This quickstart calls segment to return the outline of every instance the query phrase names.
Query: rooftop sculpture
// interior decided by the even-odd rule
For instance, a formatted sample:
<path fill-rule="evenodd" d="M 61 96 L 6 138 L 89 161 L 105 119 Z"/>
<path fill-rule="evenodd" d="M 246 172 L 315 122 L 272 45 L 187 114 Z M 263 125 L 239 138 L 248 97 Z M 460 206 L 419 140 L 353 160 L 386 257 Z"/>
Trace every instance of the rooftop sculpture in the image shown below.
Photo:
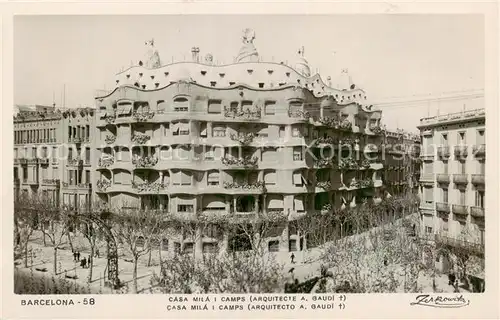
<path fill-rule="evenodd" d="M 160 58 L 158 51 L 154 46 L 154 39 L 152 39 L 145 42 L 146 49 L 146 53 L 144 55 L 143 59 L 139 61 L 139 66 L 144 66 L 145 68 L 152 69 L 161 67 L 161 63 Z"/>
<path fill-rule="evenodd" d="M 252 41 L 255 39 L 255 32 L 251 29 L 247 28 L 243 30 L 243 36 L 242 40 L 243 44 L 237 57 L 236 58 L 236 62 L 257 62 L 259 57 L 258 53 Z"/>

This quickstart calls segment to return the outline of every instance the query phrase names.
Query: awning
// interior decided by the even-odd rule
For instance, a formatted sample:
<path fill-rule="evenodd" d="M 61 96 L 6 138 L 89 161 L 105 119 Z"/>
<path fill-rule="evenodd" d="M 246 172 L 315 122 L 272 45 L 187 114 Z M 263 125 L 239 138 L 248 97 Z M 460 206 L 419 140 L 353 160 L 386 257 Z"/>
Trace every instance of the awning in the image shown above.
<path fill-rule="evenodd" d="M 208 177 L 208 182 L 219 182 L 219 173 L 217 172 L 213 172 L 215 173 L 210 173 Z"/>
<path fill-rule="evenodd" d="M 275 183 L 276 181 L 276 173 L 274 172 L 270 172 L 266 174 L 265 173 L 264 179 L 266 183 Z"/>
<path fill-rule="evenodd" d="M 294 199 L 295 210 L 298 211 L 304 211 L 304 209 L 303 200 L 301 199 Z"/>
<path fill-rule="evenodd" d="M 303 181 L 302 180 L 302 175 L 299 173 L 294 173 L 293 176 L 293 181 L 294 185 L 302 185 Z"/>
<path fill-rule="evenodd" d="M 268 205 L 268 209 L 282 209 L 283 207 L 283 200 L 277 199 L 270 199 Z"/>
<path fill-rule="evenodd" d="M 350 206 L 351 208 L 356 207 L 356 198 L 354 195 L 351 202 L 350 201 Z"/>
<path fill-rule="evenodd" d="M 107 112 L 105 110 L 104 112 L 100 113 L 100 118 L 102 119 L 106 117 L 107 116 Z"/>
<path fill-rule="evenodd" d="M 120 115 L 128 115 L 131 113 L 132 105 L 130 102 L 123 102 L 122 104 L 118 104 L 117 109 L 117 114 Z"/>
<path fill-rule="evenodd" d="M 181 122 L 179 123 L 178 124 L 179 129 L 180 127 L 180 131 L 189 131 L 190 127 L 189 123 L 187 122 Z"/>
<path fill-rule="evenodd" d="M 206 136 L 207 134 L 207 128 L 206 127 L 200 132 L 200 136 Z"/>
<path fill-rule="evenodd" d="M 303 176 L 305 175 L 301 175 L 301 177 L 303 184 L 308 185 L 309 185 L 309 182 L 307 178 L 305 177 Z"/>
<path fill-rule="evenodd" d="M 209 113 L 221 113 L 222 108 L 221 103 L 220 101 L 211 101 L 210 103 L 209 101 L 208 112 Z"/>
<path fill-rule="evenodd" d="M 171 126 L 171 130 L 174 134 L 174 132 L 178 132 L 179 131 L 179 127 L 180 123 L 172 123 Z"/>
<path fill-rule="evenodd" d="M 206 206 L 206 208 L 225 208 L 226 206 L 225 202 L 218 200 L 217 200 L 209 202 Z"/>

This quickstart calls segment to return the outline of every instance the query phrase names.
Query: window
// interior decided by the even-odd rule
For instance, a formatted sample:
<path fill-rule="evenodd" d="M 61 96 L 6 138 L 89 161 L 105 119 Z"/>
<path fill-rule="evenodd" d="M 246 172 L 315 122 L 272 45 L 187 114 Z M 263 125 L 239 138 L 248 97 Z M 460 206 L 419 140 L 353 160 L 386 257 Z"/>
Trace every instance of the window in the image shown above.
<path fill-rule="evenodd" d="M 265 104 L 265 114 L 268 115 L 275 115 L 276 109 L 276 102 L 274 101 L 266 101 Z"/>
<path fill-rule="evenodd" d="M 219 184 L 219 172 L 217 171 L 212 171 L 214 172 L 209 172 L 208 175 L 207 181 L 208 185 L 213 186 L 218 186 Z"/>
<path fill-rule="evenodd" d="M 279 129 L 279 138 L 285 138 L 285 126 L 280 126 Z"/>
<path fill-rule="evenodd" d="M 424 174 L 432 174 L 433 172 L 433 163 L 427 162 L 426 162 L 423 164 Z"/>
<path fill-rule="evenodd" d="M 444 174 L 448 174 L 448 163 L 447 161 L 443 161 L 443 170 Z"/>
<path fill-rule="evenodd" d="M 27 167 L 23 167 L 23 175 L 22 179 L 23 177 L 23 182 L 26 182 L 28 177 L 28 171 Z"/>
<path fill-rule="evenodd" d="M 217 243 L 203 243 L 203 245 L 202 249 L 204 254 L 217 253 L 218 249 Z"/>
<path fill-rule="evenodd" d="M 434 189 L 425 187 L 424 190 L 424 199 L 426 203 L 432 203 L 433 201 L 433 190 Z"/>
<path fill-rule="evenodd" d="M 479 170 L 480 174 L 485 175 L 485 162 L 483 161 L 479 161 Z"/>
<path fill-rule="evenodd" d="M 91 183 L 90 170 L 85 170 L 85 183 Z"/>
<path fill-rule="evenodd" d="M 275 185 L 276 183 L 277 178 L 276 173 L 275 171 L 267 171 L 269 172 L 265 172 L 264 176 L 264 180 L 266 185 Z"/>
<path fill-rule="evenodd" d="M 36 149 L 36 147 L 32 147 L 32 158 L 36 158 L 37 154 Z"/>
<path fill-rule="evenodd" d="M 88 163 L 90 163 L 90 148 L 86 148 L 85 151 L 85 161 Z"/>
<path fill-rule="evenodd" d="M 68 126 L 68 138 L 71 142 L 72 136 L 72 127 L 70 126 Z"/>
<path fill-rule="evenodd" d="M 189 102 L 187 98 L 181 97 L 180 98 L 176 98 L 174 101 L 174 111 L 177 112 L 187 112 L 188 110 L 188 106 Z"/>
<path fill-rule="evenodd" d="M 262 161 L 265 162 L 275 162 L 277 159 L 277 148 L 273 147 L 266 147 L 262 149 Z"/>
<path fill-rule="evenodd" d="M 302 135 L 300 129 L 301 128 L 295 127 L 293 127 L 292 130 L 292 137 L 301 137 Z"/>
<path fill-rule="evenodd" d="M 202 122 L 201 124 L 200 122 L 200 137 L 207 137 L 207 124 L 206 122 Z"/>
<path fill-rule="evenodd" d="M 442 189 L 443 191 L 443 201 L 444 203 L 448 203 L 448 189 Z"/>
<path fill-rule="evenodd" d="M 460 203 L 459 204 L 461 205 L 465 205 L 466 201 L 466 195 L 465 190 L 459 190 L 459 195 L 460 193 L 459 199 Z"/>
<path fill-rule="evenodd" d="M 301 186 L 303 185 L 302 174 L 300 172 L 297 172 L 293 173 L 293 184 L 296 186 Z"/>
<path fill-rule="evenodd" d="M 442 229 L 444 232 L 448 232 L 449 228 L 448 230 L 448 219 L 442 219 Z"/>
<path fill-rule="evenodd" d="M 187 212 L 189 213 L 194 212 L 194 207 L 193 205 L 183 204 L 177 206 L 178 212 Z"/>
<path fill-rule="evenodd" d="M 192 179 L 191 174 L 186 172 L 182 172 L 182 170 L 180 174 L 181 180 L 181 185 L 191 185 Z"/>
<path fill-rule="evenodd" d="M 294 202 L 294 210 L 297 212 L 304 212 L 304 202 L 302 197 L 300 195 L 299 197 L 295 197 Z"/>
<path fill-rule="evenodd" d="M 476 190 L 475 197 L 475 206 L 477 207 L 484 208 L 485 200 L 485 195 L 484 191 L 480 190 Z"/>
<path fill-rule="evenodd" d="M 225 137 L 226 135 L 226 127 L 221 125 L 218 125 L 213 127 L 212 132 L 213 137 Z"/>
<path fill-rule="evenodd" d="M 428 234 L 432 234 L 433 232 L 433 228 L 429 226 L 426 226 L 425 228 L 425 232 Z"/>
<path fill-rule="evenodd" d="M 220 114 L 222 110 L 222 101 L 220 100 L 209 100 L 208 105 L 208 113 L 211 114 Z"/>
<path fill-rule="evenodd" d="M 293 150 L 293 160 L 296 161 L 302 161 L 303 159 L 302 148 L 300 147 L 294 147 Z"/>

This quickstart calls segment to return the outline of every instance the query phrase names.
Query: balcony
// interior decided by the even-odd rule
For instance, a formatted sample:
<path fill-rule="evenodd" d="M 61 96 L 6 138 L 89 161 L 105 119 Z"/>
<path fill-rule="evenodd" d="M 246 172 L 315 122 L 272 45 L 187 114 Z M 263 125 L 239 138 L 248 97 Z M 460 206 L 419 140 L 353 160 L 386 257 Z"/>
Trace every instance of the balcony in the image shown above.
<path fill-rule="evenodd" d="M 265 183 L 262 181 L 257 181 L 259 182 L 251 183 L 224 182 L 223 184 L 224 188 L 229 190 L 236 191 L 240 191 L 244 194 L 261 193 L 265 191 Z"/>
<path fill-rule="evenodd" d="M 448 174 L 437 174 L 436 177 L 436 181 L 441 184 L 449 184 L 450 182 L 450 175 Z"/>
<path fill-rule="evenodd" d="M 485 144 L 478 144 L 473 146 L 473 153 L 475 156 L 476 157 L 485 157 Z"/>
<path fill-rule="evenodd" d="M 452 212 L 457 215 L 468 215 L 468 207 L 464 205 L 460 205 L 454 204 L 452 206 Z"/>
<path fill-rule="evenodd" d="M 76 167 L 83 166 L 83 160 L 82 160 L 78 158 L 73 158 L 75 159 L 68 159 L 67 164 L 67 166 L 71 166 Z"/>
<path fill-rule="evenodd" d="M 116 118 L 116 114 L 112 113 L 114 114 L 108 114 L 104 117 L 104 121 L 105 120 L 107 124 L 113 124 L 115 122 Z"/>
<path fill-rule="evenodd" d="M 83 138 L 79 137 L 73 137 L 69 139 L 69 142 L 72 143 L 78 144 L 83 142 L 84 140 Z"/>
<path fill-rule="evenodd" d="M 260 120 L 262 116 L 261 113 L 261 108 L 257 106 L 255 106 L 250 109 L 240 110 L 232 110 L 228 109 L 225 107 L 224 111 L 224 115 L 227 119 L 228 118 L 247 120 Z"/>
<path fill-rule="evenodd" d="M 374 187 L 374 183 L 372 178 L 365 178 L 367 179 L 359 180 L 355 180 L 350 183 L 349 188 L 350 189 L 358 189 L 369 188 Z"/>
<path fill-rule="evenodd" d="M 465 250 L 477 255 L 484 255 L 484 245 L 479 243 L 475 243 L 447 236 L 448 235 L 435 234 L 435 240 L 436 244 L 440 244 L 441 246 L 445 246 L 453 248 L 457 248 Z"/>
<path fill-rule="evenodd" d="M 29 159 L 28 159 L 27 163 L 30 165 L 37 165 L 39 162 L 39 158 L 31 158 Z"/>
<path fill-rule="evenodd" d="M 456 145 L 458 146 L 454 146 L 454 152 L 455 158 L 466 158 L 468 154 L 468 150 L 466 145 Z"/>
<path fill-rule="evenodd" d="M 257 134 L 251 133 L 240 133 L 236 134 L 231 134 L 231 140 L 238 142 L 242 145 L 248 145 L 252 143 L 256 135 Z"/>
<path fill-rule="evenodd" d="M 137 168 L 145 168 L 154 167 L 158 162 L 158 158 L 153 156 L 149 156 L 139 157 L 138 156 L 133 159 L 132 160 L 132 164 Z"/>
<path fill-rule="evenodd" d="M 453 177 L 453 182 L 458 185 L 464 185 L 468 184 L 468 178 L 467 174 L 454 174 Z"/>
<path fill-rule="evenodd" d="M 433 185 L 434 183 L 434 174 L 432 173 L 425 173 L 420 176 L 420 182 L 425 185 Z"/>
<path fill-rule="evenodd" d="M 147 134 L 139 132 L 135 132 L 131 140 L 133 143 L 138 144 L 144 144 L 148 142 L 151 138 L 151 136 Z"/>
<path fill-rule="evenodd" d="M 106 168 L 114 164 L 114 158 L 115 157 L 107 155 L 109 156 L 104 156 L 99 159 L 98 162 L 98 167 L 102 168 Z"/>
<path fill-rule="evenodd" d="M 113 144 L 116 140 L 116 136 L 114 135 L 107 135 L 104 140 L 105 140 L 105 143 L 108 144 Z"/>
<path fill-rule="evenodd" d="M 132 189 L 136 190 L 139 193 L 159 193 L 159 191 L 164 189 L 167 185 L 159 182 L 147 182 L 139 183 L 132 181 Z"/>
<path fill-rule="evenodd" d="M 434 202 L 432 201 L 424 201 L 420 202 L 420 204 L 419 208 L 421 209 L 428 210 L 433 210 L 434 208 Z"/>
<path fill-rule="evenodd" d="M 42 182 L 43 185 L 54 185 L 59 186 L 60 184 L 60 179 L 43 179 Z"/>
<path fill-rule="evenodd" d="M 482 174 L 472 174 L 471 176 L 471 180 L 472 184 L 477 185 L 483 185 L 484 187 L 485 181 L 485 176 Z"/>
<path fill-rule="evenodd" d="M 256 167 L 258 162 L 258 158 L 256 157 L 249 156 L 241 157 L 236 157 L 228 156 L 226 155 L 225 157 L 221 158 L 221 162 L 226 166 L 230 167 L 243 168 L 251 168 Z"/>
<path fill-rule="evenodd" d="M 332 137 L 319 137 L 319 138 L 315 140 L 315 145 L 319 147 L 328 146 L 332 146 L 338 143 L 338 140 Z"/>
<path fill-rule="evenodd" d="M 101 191 L 105 191 L 111 186 L 111 182 L 109 180 L 101 179 L 102 180 L 98 180 L 96 184 L 97 189 Z"/>
<path fill-rule="evenodd" d="M 304 121 L 309 119 L 310 117 L 309 113 L 299 110 L 296 111 L 288 110 L 288 116 L 291 118 L 299 119 L 300 120 L 304 120 Z"/>
<path fill-rule="evenodd" d="M 485 214 L 485 212 L 484 208 L 481 207 L 471 206 L 470 209 L 471 216 L 478 218 L 484 218 Z"/>
<path fill-rule="evenodd" d="M 384 134 L 385 130 L 379 125 L 370 125 L 369 128 L 370 131 L 376 135 L 380 135 Z"/>
<path fill-rule="evenodd" d="M 439 146 L 437 150 L 437 154 L 439 158 L 448 159 L 450 156 L 450 150 L 449 146 Z"/>
<path fill-rule="evenodd" d="M 48 165 L 49 163 L 49 159 L 47 158 L 40 158 L 39 161 L 40 164 L 43 165 Z"/>
<path fill-rule="evenodd" d="M 434 160 L 434 155 L 432 154 L 421 154 L 420 157 L 422 160 L 423 161 L 430 161 Z"/>
<path fill-rule="evenodd" d="M 343 158 L 339 160 L 338 169 L 341 170 L 358 170 L 359 168 L 359 166 L 356 160 L 352 158 Z"/>
<path fill-rule="evenodd" d="M 330 190 L 332 186 L 332 185 L 330 181 L 319 181 L 316 183 L 316 187 L 319 188 L 326 190 Z"/>
<path fill-rule="evenodd" d="M 332 162 L 328 159 L 318 159 L 314 161 L 314 168 L 324 168 L 331 167 Z"/>
<path fill-rule="evenodd" d="M 436 203 L 436 211 L 440 212 L 449 213 L 450 211 L 450 205 L 449 203 L 437 202 Z"/>
<path fill-rule="evenodd" d="M 36 186 L 39 185 L 39 180 L 37 179 L 31 179 L 33 180 L 28 180 L 24 182 L 25 184 L 30 185 Z"/>
<path fill-rule="evenodd" d="M 134 112 L 132 115 L 133 119 L 138 122 L 146 122 L 154 118 L 155 112 L 151 111 L 147 112 Z"/>

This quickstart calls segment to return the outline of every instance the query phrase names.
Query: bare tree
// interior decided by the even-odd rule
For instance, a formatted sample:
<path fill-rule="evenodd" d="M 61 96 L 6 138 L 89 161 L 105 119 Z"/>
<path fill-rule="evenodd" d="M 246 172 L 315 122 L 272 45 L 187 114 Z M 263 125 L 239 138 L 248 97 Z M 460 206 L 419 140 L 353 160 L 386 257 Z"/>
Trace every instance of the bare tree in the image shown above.
<path fill-rule="evenodd" d="M 32 235 L 34 231 L 38 226 L 38 217 L 36 211 L 36 201 L 31 197 L 23 200 L 17 199 L 14 203 L 15 240 L 16 246 L 19 246 L 24 256 L 24 265 L 27 269 L 28 265 L 28 244 Z"/>
<path fill-rule="evenodd" d="M 158 234 L 162 219 L 160 213 L 155 210 L 142 210 L 138 209 L 124 210 L 117 210 L 117 212 L 113 216 L 113 229 L 117 237 L 124 243 L 127 250 L 132 256 L 134 265 L 133 274 L 133 289 L 134 293 L 137 293 L 137 273 L 138 261 L 140 257 L 148 253 L 150 246 L 151 240 Z M 142 246 L 138 246 L 140 242 L 142 242 Z"/>
<path fill-rule="evenodd" d="M 54 274 L 57 274 L 57 251 L 63 242 L 63 237 L 67 234 L 71 224 L 68 218 L 68 209 L 60 208 L 51 201 L 47 201 L 47 199 L 44 199 L 39 202 L 37 207 L 40 225 L 41 228 L 45 233 L 49 239 L 53 247 L 54 253 Z"/>

